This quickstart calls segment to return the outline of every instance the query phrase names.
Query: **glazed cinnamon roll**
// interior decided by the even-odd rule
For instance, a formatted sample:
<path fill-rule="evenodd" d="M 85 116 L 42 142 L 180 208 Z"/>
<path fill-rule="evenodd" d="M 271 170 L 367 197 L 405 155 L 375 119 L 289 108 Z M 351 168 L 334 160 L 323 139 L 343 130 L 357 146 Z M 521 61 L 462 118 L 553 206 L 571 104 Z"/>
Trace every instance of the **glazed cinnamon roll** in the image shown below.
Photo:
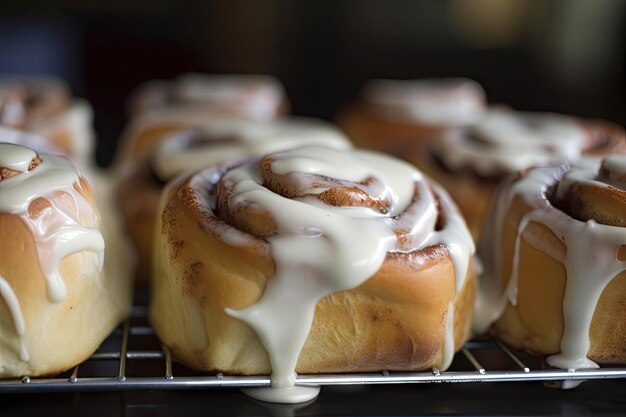
<path fill-rule="evenodd" d="M 137 92 L 131 97 L 129 105 L 131 114 L 138 114 L 146 110 L 169 107 L 178 107 L 199 108 L 204 111 L 222 115 L 233 115 L 260 121 L 271 120 L 285 114 L 288 109 L 288 103 L 283 86 L 278 80 L 270 76 L 262 75 L 216 75 L 190 73 L 182 75 L 171 81 L 151 81 L 139 87 Z"/>
<path fill-rule="evenodd" d="M 73 98 L 67 86 L 60 80 L 52 78 L 0 78 L 0 124 L 38 134 L 50 140 L 54 147 L 73 158 L 77 162 L 85 166 L 93 165 L 94 132 L 92 126 L 92 111 L 90 106 L 86 101 Z"/>
<path fill-rule="evenodd" d="M 473 243 L 467 228 L 447 194 L 413 167 L 394 158 L 366 151 L 342 150 L 320 147 L 306 147 L 267 155 L 249 162 L 211 167 L 168 184 L 163 194 L 156 228 L 151 321 L 160 338 L 182 362 L 195 369 L 236 374 L 271 374 L 273 389 L 251 393 L 258 398 L 278 402 L 303 401 L 313 392 L 294 397 L 295 372 L 306 373 L 396 370 L 445 369 L 468 335 L 475 285 L 472 265 Z"/>
<path fill-rule="evenodd" d="M 186 128 L 167 129 L 160 135 L 152 135 L 150 141 L 151 151 L 146 150 L 142 156 L 133 160 L 129 159 L 124 166 L 118 182 L 117 200 L 130 235 L 138 251 L 139 257 L 139 276 L 143 279 L 149 276 L 152 252 L 152 237 L 160 193 L 165 183 L 183 172 L 234 159 L 240 159 L 300 146 L 317 145 L 346 149 L 352 146 L 343 134 L 331 125 L 318 120 L 302 118 L 289 118 L 272 122 L 256 122 L 239 119 L 221 120 L 206 118 Z"/>
<path fill-rule="evenodd" d="M 374 80 L 364 84 L 359 103 L 346 109 L 339 117 L 339 123 L 351 139 L 359 146 L 389 153 L 420 166 L 424 152 L 424 147 L 428 140 L 444 129 L 457 126 L 465 126 L 477 122 L 485 112 L 486 96 L 481 86 L 472 80 L 461 78 L 446 79 L 396 80 Z"/>
<path fill-rule="evenodd" d="M 508 344 L 537 355 L 548 355 L 547 362 L 554 367 L 572 369 L 597 367 L 597 363 L 626 362 L 626 234 L 626 154 L 605 157 L 599 170 L 576 168 L 568 166 L 536 168 L 525 171 L 503 185 L 496 196 L 490 215 L 494 222 L 486 224 L 480 250 L 485 268 L 480 285 L 480 293 L 475 331 L 484 332 L 493 323 L 492 332 Z"/>
<path fill-rule="evenodd" d="M 41 153 L 15 143 L 3 143 L 0 135 L 0 239 L 3 243 L 0 252 L 0 377 L 35 376 L 49 375 L 64 371 L 87 359 L 127 313 L 130 307 L 131 280 L 124 265 L 124 256 L 108 237 L 108 231 L 102 228 L 89 183 L 75 168 L 69 160 L 63 156 Z"/>
<path fill-rule="evenodd" d="M 584 165 L 596 164 L 602 156 L 626 151 L 624 128 L 608 122 L 582 119 L 551 113 L 518 112 L 504 108 L 494 108 L 489 110 L 480 122 L 469 127 L 446 130 L 429 143 L 431 161 L 423 164 L 424 169 L 447 189 L 458 204 L 474 236 L 478 237 L 488 205 L 499 181 L 508 175 L 530 167 L 565 162 L 571 162 Z"/>

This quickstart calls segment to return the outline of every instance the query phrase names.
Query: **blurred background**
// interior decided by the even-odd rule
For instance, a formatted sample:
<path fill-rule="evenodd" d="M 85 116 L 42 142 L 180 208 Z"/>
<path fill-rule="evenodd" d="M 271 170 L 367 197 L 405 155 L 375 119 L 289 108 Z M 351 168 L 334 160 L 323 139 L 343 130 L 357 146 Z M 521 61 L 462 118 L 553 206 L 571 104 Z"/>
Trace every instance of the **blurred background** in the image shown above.
<path fill-rule="evenodd" d="M 223 0 L 196 2 L 188 0 L 82 0 L 0 2 L 0 74 L 54 74 L 68 81 L 76 95 L 89 99 L 95 110 L 95 124 L 99 137 L 98 162 L 105 165 L 110 161 L 126 119 L 125 100 L 131 90 L 143 81 L 158 78 L 170 78 L 188 71 L 216 73 L 268 73 L 284 82 L 294 113 L 332 120 L 338 109 L 358 97 L 360 87 L 370 78 L 409 78 L 463 76 L 473 78 L 484 86 L 491 102 L 504 102 L 519 110 L 555 111 L 582 116 L 602 118 L 626 124 L 624 72 L 626 25 L 626 2 L 622 0 L 358 0 Z"/>

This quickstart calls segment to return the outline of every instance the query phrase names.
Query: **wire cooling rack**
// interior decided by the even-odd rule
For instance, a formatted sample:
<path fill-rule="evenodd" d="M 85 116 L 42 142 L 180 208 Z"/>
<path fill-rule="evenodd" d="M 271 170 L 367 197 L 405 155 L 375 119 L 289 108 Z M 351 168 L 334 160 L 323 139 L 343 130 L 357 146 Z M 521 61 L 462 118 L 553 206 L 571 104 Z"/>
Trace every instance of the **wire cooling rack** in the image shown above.
<path fill-rule="evenodd" d="M 167 348 L 161 345 L 146 319 L 147 309 L 143 305 L 134 308 L 130 319 L 117 328 L 95 353 L 84 363 L 55 378 L 31 378 L 27 376 L 20 379 L 0 380 L 0 393 L 115 391 L 155 389 L 242 388 L 271 386 L 269 376 L 228 376 L 221 374 L 201 374 L 191 370 L 176 362 Z M 489 340 L 475 340 L 467 343 L 456 356 L 449 370 L 444 372 L 434 368 L 426 372 L 394 372 L 342 374 L 298 375 L 297 385 L 352 385 L 375 384 L 441 383 L 536 381 L 574 381 L 604 379 L 626 379 L 626 367 L 618 367 L 575 370 L 544 369 L 540 360 L 520 352 L 511 350 L 497 341 Z"/>

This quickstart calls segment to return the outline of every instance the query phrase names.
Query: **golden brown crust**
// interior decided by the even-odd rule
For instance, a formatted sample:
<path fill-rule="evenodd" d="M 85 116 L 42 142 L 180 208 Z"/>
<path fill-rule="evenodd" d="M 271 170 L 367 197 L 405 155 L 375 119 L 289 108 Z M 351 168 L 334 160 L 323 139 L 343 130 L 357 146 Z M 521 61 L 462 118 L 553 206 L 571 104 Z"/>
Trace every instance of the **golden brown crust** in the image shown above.
<path fill-rule="evenodd" d="M 118 183 L 116 195 L 116 202 L 124 220 L 126 230 L 138 254 L 137 277 L 140 284 L 144 285 L 148 282 L 152 265 L 153 240 L 152 238 L 157 215 L 156 211 L 162 189 L 162 185 L 153 175 L 148 158 L 143 156 L 134 167 L 130 168 L 128 173 L 122 177 Z"/>
<path fill-rule="evenodd" d="M 567 248 L 549 227 L 537 222 L 530 222 L 524 230 L 520 241 L 519 254 L 517 305 L 513 306 L 509 304 L 501 317 L 494 325 L 492 330 L 495 335 L 511 346 L 539 355 L 551 355 L 560 353 L 564 327 L 563 301 L 568 280 L 566 270 L 563 263 Z M 626 362 L 626 277 L 626 270 L 614 277 L 603 291 L 595 310 L 590 329 L 590 348 L 587 357 L 595 362 L 606 363 Z M 503 288 L 507 285 L 512 271 L 515 240 L 521 218 L 532 209 L 520 196 L 514 198 L 506 215 L 500 240 L 502 248 L 502 266 Z M 595 191 L 593 195 L 584 195 L 587 201 L 597 201 Z M 589 280 L 598 278 L 590 275 Z M 624 250 L 622 245 L 620 253 Z"/>
<path fill-rule="evenodd" d="M 421 168 L 424 161 L 427 156 L 427 142 L 442 131 L 442 127 L 423 124 L 416 122 L 397 120 L 386 117 L 374 108 L 364 104 L 358 104 L 345 108 L 338 117 L 338 123 L 350 138 L 357 146 L 390 154 L 408 161 Z"/>
<path fill-rule="evenodd" d="M 567 190 L 565 194 L 559 197 L 555 205 L 574 218 L 582 221 L 593 220 L 601 224 L 622 227 L 626 227 L 626 178 L 618 178 L 618 173 L 611 172 L 610 168 L 604 162 L 599 169 L 598 181 L 573 183 Z M 606 185 L 599 181 L 605 181 Z"/>
<path fill-rule="evenodd" d="M 477 242 L 491 200 L 497 188 L 497 183 L 493 181 L 483 180 L 477 177 L 470 175 L 458 175 L 443 169 L 434 161 L 423 162 L 421 167 L 425 172 L 446 189 L 457 204 L 467 223 L 468 227 L 474 238 Z"/>
<path fill-rule="evenodd" d="M 168 135 L 185 128 L 185 123 L 167 122 L 168 123 L 156 123 L 146 127 L 131 137 L 127 138 L 129 151 L 127 156 L 133 159 L 138 159 L 143 155 L 156 147 L 159 142 Z"/>
<path fill-rule="evenodd" d="M 41 271 L 36 242 L 30 230 L 18 214 L 0 213 L 0 234 L 3 243 L 0 253 L 0 273 L 16 296 L 25 324 L 24 344 L 30 357 L 26 362 L 19 358 L 20 346 L 13 316 L 4 297 L 0 298 L 0 377 L 35 376 L 54 375 L 69 369 L 85 360 L 94 352 L 127 312 L 129 300 L 128 285 L 122 284 L 127 293 L 116 293 L 111 290 L 113 284 L 103 276 L 99 269 L 98 255 L 91 251 L 78 252 L 61 259 L 59 270 L 68 293 L 61 302 L 51 302 L 48 297 L 46 279 Z M 32 202 L 28 210 L 33 213 L 44 208 L 49 203 L 46 199 L 40 198 Z M 89 199 L 89 185 L 81 178 L 80 192 Z M 53 198 L 63 198 L 69 194 L 60 190 Z M 115 281 L 123 277 L 110 277 Z"/>
<path fill-rule="evenodd" d="M 260 299 L 267 283 L 273 277 L 275 270 L 268 243 L 261 238 L 239 231 L 207 212 L 190 187 L 190 179 L 167 186 L 161 201 L 162 209 L 155 240 L 155 258 L 150 319 L 160 338 L 182 362 L 195 369 L 233 374 L 266 374 L 271 371 L 267 354 L 254 331 L 243 322 L 227 315 L 224 308 L 238 310 L 251 305 Z M 334 293 L 322 299 L 317 306 L 313 325 L 298 361 L 297 372 L 308 373 L 395 370 L 417 370 L 442 365 L 447 312 L 450 301 L 454 302 L 454 330 L 455 348 L 459 348 L 466 340 L 475 290 L 473 271 L 470 267 L 462 290 L 455 296 L 454 268 L 447 250 L 443 245 L 436 245 L 408 253 L 390 253 L 377 273 L 358 288 Z M 237 233 L 235 244 L 231 233 Z"/>

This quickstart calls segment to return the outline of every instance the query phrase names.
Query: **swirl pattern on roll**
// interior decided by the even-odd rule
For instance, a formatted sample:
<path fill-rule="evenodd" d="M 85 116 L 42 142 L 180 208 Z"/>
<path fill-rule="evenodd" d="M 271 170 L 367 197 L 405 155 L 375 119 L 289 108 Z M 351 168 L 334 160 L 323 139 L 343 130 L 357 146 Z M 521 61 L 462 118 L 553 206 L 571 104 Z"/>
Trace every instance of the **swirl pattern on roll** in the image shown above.
<path fill-rule="evenodd" d="M 620 154 L 606 157 L 598 169 L 573 168 L 569 166 L 537 168 L 526 171 L 502 187 L 491 208 L 491 223 L 487 225 L 480 248 L 485 268 L 480 284 L 481 289 L 474 330 L 482 333 L 508 309 L 518 308 L 522 264 L 532 261 L 531 256 L 535 251 L 563 266 L 565 276 L 564 293 L 562 300 L 563 332 L 555 352 L 541 352 L 540 348 L 530 348 L 541 353 L 549 354 L 548 363 L 553 366 L 566 369 L 598 367 L 588 356 L 591 347 L 590 334 L 595 334 L 591 324 L 605 289 L 626 271 L 626 182 L 626 155 Z M 502 243 L 507 226 L 512 232 L 512 260 L 504 264 Z M 603 361 L 626 360 L 623 354 L 615 354 L 616 347 L 612 346 L 613 353 L 600 355 Z M 623 310 L 616 313 L 624 322 Z M 530 272 L 523 272 L 528 283 Z M 621 337 L 614 333 L 615 341 Z M 531 347 L 533 341 L 526 341 Z M 532 274 L 542 274 L 541 270 Z M 520 209 L 517 215 L 511 214 Z"/>
<path fill-rule="evenodd" d="M 464 129 L 449 129 L 431 144 L 432 151 L 447 169 L 453 171 L 470 170 L 481 176 L 487 177 L 514 172 L 535 166 L 566 162 L 578 162 L 586 164 L 593 164 L 598 162 L 601 156 L 620 150 L 626 150 L 623 129 L 607 122 L 584 121 L 558 114 L 546 113 L 519 112 L 503 108 L 492 108 L 476 124 Z"/>
<path fill-rule="evenodd" d="M 258 302 L 242 310 L 227 309 L 227 313 L 245 322 L 254 329 L 268 352 L 272 369 L 272 387 L 286 389 L 294 385 L 296 363 L 312 323 L 317 302 L 328 294 L 357 287 L 378 271 L 388 253 L 407 253 L 428 247 L 439 247 L 448 252 L 454 265 L 456 291 L 462 287 L 474 249 L 471 236 L 446 193 L 436 185 L 430 184 L 422 174 L 410 165 L 383 155 L 365 151 L 345 151 L 321 147 L 306 147 L 267 155 L 260 159 L 221 171 L 217 168 L 202 171 L 191 178 L 188 198 L 203 209 L 204 215 L 222 220 L 214 224 L 221 238 L 233 245 L 247 245 L 256 242 L 270 251 L 276 265 L 276 271 Z"/>
<path fill-rule="evenodd" d="M 152 167 L 159 178 L 166 181 L 185 171 L 196 169 L 230 160 L 261 155 L 301 146 L 316 145 L 341 149 L 348 149 L 351 145 L 347 138 L 337 129 L 331 125 L 320 120 L 296 117 L 269 122 L 255 122 L 241 119 L 221 120 L 214 120 L 185 129 L 168 135 L 156 145 L 152 161 Z"/>

